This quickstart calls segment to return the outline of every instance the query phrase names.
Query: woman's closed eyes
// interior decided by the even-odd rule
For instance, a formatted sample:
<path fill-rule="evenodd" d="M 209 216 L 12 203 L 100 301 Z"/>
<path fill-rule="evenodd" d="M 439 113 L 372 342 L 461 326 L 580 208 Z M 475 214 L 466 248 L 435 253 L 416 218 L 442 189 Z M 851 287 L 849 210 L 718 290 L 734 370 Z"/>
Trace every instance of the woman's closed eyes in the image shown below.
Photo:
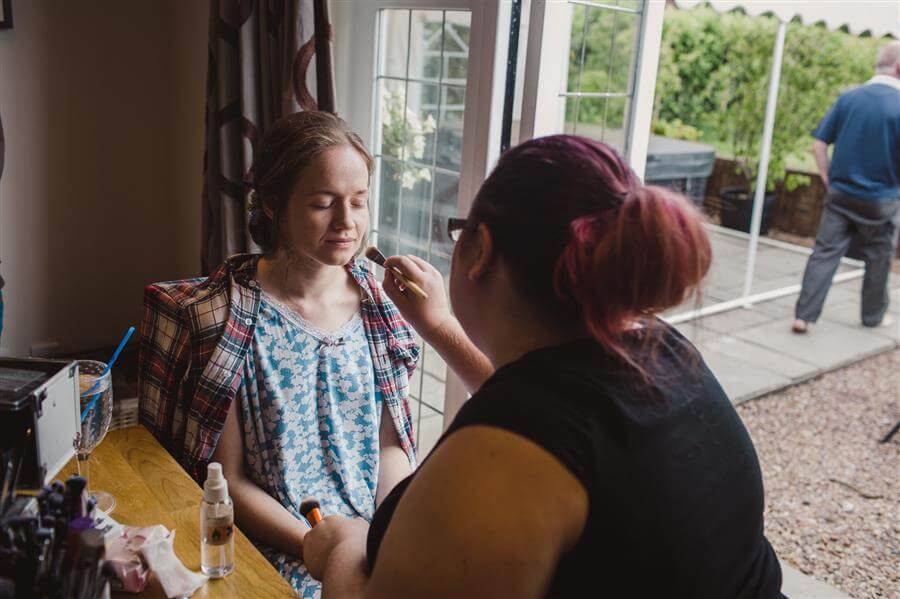
<path fill-rule="evenodd" d="M 316 210 L 325 210 L 334 207 L 336 201 L 339 202 L 342 200 L 332 197 L 328 198 L 323 198 L 320 200 L 315 200 L 311 205 L 312 208 Z M 351 207 L 360 209 L 368 207 L 368 193 L 353 197 L 349 202 Z"/>

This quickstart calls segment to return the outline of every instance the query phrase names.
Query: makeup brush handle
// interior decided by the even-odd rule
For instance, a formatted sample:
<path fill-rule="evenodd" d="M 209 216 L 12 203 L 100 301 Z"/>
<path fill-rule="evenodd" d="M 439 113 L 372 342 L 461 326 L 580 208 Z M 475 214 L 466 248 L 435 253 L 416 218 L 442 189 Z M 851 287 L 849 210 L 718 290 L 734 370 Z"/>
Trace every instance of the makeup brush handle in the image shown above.
<path fill-rule="evenodd" d="M 400 278 L 403 284 L 423 300 L 428 300 L 428 295 L 422 288 L 412 281 L 397 267 L 391 267 L 390 270 Z"/>

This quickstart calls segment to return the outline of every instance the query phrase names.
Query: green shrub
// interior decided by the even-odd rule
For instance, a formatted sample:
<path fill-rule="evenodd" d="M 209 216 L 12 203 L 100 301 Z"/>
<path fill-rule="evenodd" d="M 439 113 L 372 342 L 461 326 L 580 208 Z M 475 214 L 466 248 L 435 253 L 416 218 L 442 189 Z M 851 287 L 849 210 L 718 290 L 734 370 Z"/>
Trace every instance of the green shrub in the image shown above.
<path fill-rule="evenodd" d="M 692 141 L 700 139 L 701 133 L 698 129 L 690 125 L 682 123 L 678 118 L 671 122 L 659 120 L 652 123 L 652 132 L 657 135 L 677 139 Z"/>
<path fill-rule="evenodd" d="M 743 173 L 753 180 L 757 169 L 777 22 L 771 17 L 751 17 L 739 12 L 721 14 L 708 7 L 680 11 L 671 7 L 666 10 L 654 109 L 654 130 L 685 131 L 692 136 L 691 128 L 699 132 L 699 139 L 720 148 L 729 148 Z M 811 132 L 840 93 L 869 79 L 873 74 L 875 56 L 882 40 L 829 31 L 823 27 L 788 23 L 767 188 L 784 179 L 788 160 L 810 154 Z"/>

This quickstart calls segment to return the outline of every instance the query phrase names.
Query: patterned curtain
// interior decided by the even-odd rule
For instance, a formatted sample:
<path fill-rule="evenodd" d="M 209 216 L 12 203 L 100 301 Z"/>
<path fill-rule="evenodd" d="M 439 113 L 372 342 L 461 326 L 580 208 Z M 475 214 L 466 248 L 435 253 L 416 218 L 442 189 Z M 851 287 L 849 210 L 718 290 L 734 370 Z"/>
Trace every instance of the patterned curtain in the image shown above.
<path fill-rule="evenodd" d="M 229 256 L 236 253 L 258 251 L 247 232 L 243 179 L 252 164 L 254 147 L 268 126 L 283 115 L 302 110 L 335 111 L 331 51 L 331 31 L 327 13 L 327 0 L 210 0 L 209 49 L 206 99 L 206 130 L 202 208 L 202 246 L 201 265 L 204 276 L 214 270 Z M 316 99 L 307 86 L 308 69 L 315 56 Z"/>

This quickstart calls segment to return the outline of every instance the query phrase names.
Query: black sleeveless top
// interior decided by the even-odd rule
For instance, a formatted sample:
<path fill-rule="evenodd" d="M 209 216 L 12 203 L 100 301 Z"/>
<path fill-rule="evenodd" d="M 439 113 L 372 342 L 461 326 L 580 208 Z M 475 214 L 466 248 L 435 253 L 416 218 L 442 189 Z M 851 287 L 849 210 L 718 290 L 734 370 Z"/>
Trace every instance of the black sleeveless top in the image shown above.
<path fill-rule="evenodd" d="M 532 441 L 554 456 L 581 482 L 588 494 L 589 514 L 579 543 L 560 560 L 547 595 L 553 597 L 606 596 L 610 597 L 761 598 L 780 598 L 781 572 L 776 556 L 763 533 L 763 486 L 754 446 L 732 404 L 694 347 L 673 328 L 660 323 L 655 333 L 638 332 L 627 339 L 636 351 L 650 346 L 651 384 L 589 339 L 534 351 L 498 370 L 463 407 L 439 443 L 465 426 L 486 425 L 508 430 Z M 368 536 L 368 562 L 371 569 L 398 501 L 413 478 L 414 473 L 395 488 L 376 511 Z M 648 333 L 658 337 L 651 346 L 642 342 Z"/>

